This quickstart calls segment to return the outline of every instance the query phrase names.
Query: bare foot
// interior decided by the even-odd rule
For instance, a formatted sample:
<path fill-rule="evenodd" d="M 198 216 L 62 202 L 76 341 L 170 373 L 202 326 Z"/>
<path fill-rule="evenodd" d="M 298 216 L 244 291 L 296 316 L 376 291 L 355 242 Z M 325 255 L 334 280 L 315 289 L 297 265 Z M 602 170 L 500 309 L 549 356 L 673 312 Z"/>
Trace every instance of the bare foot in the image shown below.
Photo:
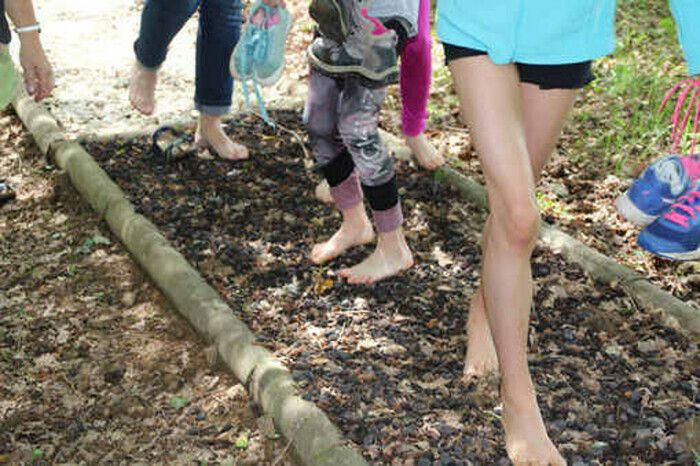
<path fill-rule="evenodd" d="M 351 284 L 371 284 L 396 275 L 412 267 L 413 263 L 413 256 L 405 240 L 402 229 L 400 228 L 395 231 L 390 233 L 380 234 L 377 246 L 375 250 L 369 257 L 359 264 L 351 268 L 341 270 L 338 275 L 343 277 Z"/>
<path fill-rule="evenodd" d="M 131 105 L 138 111 L 145 115 L 152 115 L 155 109 L 155 92 L 158 76 L 158 72 L 153 70 L 149 70 L 145 68 L 137 62 L 133 65 L 129 87 L 129 97 Z"/>
<path fill-rule="evenodd" d="M 315 197 L 321 202 L 327 204 L 332 204 L 333 200 L 328 182 L 324 180 L 317 185 L 315 191 Z"/>
<path fill-rule="evenodd" d="M 424 133 L 421 133 L 420 135 L 413 137 L 406 136 L 406 141 L 420 165 L 427 170 L 435 170 L 442 166 L 445 162 L 443 157 L 427 139 Z"/>
<path fill-rule="evenodd" d="M 210 149 L 218 155 L 222 159 L 235 161 L 247 159 L 249 155 L 248 149 L 243 145 L 233 142 L 224 131 L 221 122 L 221 117 L 201 114 L 197 131 L 196 143 L 198 147 Z"/>
<path fill-rule="evenodd" d="M 506 394 L 504 389 L 502 395 L 504 403 L 503 420 L 506 433 L 506 449 L 511 460 L 515 466 L 566 466 L 566 462 L 548 436 L 537 402 L 531 380 L 528 375 L 528 383 L 519 384 L 512 397 Z"/>
<path fill-rule="evenodd" d="M 464 379 L 470 379 L 482 377 L 498 371 L 499 366 L 496 352 L 485 310 L 483 292 L 481 287 L 472 298 L 467 326 L 468 348 L 465 362 L 464 375 Z"/>
<path fill-rule="evenodd" d="M 340 228 L 328 241 L 317 244 L 313 247 L 310 258 L 313 263 L 320 264 L 327 262 L 334 259 L 342 254 L 350 248 L 370 243 L 374 240 L 374 233 L 372 225 L 368 218 L 363 204 L 361 203 L 357 206 L 343 212 L 343 222 Z"/>

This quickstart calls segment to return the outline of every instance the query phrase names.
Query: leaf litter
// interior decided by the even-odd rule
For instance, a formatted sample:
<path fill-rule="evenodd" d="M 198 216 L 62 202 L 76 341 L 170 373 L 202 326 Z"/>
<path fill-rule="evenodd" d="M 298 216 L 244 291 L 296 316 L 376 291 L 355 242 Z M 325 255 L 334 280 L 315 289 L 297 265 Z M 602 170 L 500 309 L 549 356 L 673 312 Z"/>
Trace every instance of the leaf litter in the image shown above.
<path fill-rule="evenodd" d="M 14 116 L 0 113 L 0 177 L 8 180 L 17 190 L 18 198 L 0 209 L 0 399 L 0 464 L 274 464 L 292 464 L 285 441 L 274 438 L 274 429 L 260 427 L 262 422 L 243 389 L 229 374 L 208 362 L 205 346 L 156 291 L 108 229 L 88 207 L 53 168 L 47 170 L 45 161 Z M 236 442 L 244 433 L 248 441 L 247 449 L 236 449 Z"/>
<path fill-rule="evenodd" d="M 314 267 L 306 258 L 315 240 L 328 237 L 339 224 L 339 216 L 312 197 L 317 177 L 305 169 L 310 165 L 298 143 L 282 132 L 276 135 L 256 119 L 243 118 L 228 128 L 233 137 L 252 149 L 252 160 L 239 164 L 190 158 L 172 164 L 150 157 L 147 139 L 90 144 L 88 150 L 127 193 L 138 210 L 154 221 L 169 239 L 203 273 L 266 346 L 288 365 L 304 397 L 320 406 L 373 464 L 494 464 L 506 462 L 496 380 L 468 383 L 462 381 L 466 320 L 469 298 L 478 285 L 480 259 L 479 236 L 485 213 L 461 202 L 455 192 L 403 163 L 398 163 L 408 238 L 418 264 L 406 274 L 373 286 L 353 287 L 341 283 L 333 271 L 363 259 L 371 249 L 359 248 L 325 267 Z M 535 303 L 530 328 L 530 364 L 549 431 L 571 464 L 694 464 L 692 438 L 683 431 L 698 416 L 697 390 L 700 378 L 697 342 L 672 319 L 640 311 L 619 286 L 605 286 L 592 281 L 582 270 L 545 249 L 535 249 L 532 269 L 536 282 Z M 298 112 L 281 112 L 274 115 L 281 123 L 303 135 Z"/>

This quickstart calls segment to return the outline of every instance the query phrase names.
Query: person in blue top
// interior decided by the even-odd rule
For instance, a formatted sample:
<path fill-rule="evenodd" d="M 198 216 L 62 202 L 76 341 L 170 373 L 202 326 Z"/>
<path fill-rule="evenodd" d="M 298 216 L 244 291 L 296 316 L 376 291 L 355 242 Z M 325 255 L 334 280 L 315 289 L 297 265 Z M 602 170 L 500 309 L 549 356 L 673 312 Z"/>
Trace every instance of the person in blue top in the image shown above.
<path fill-rule="evenodd" d="M 501 390 L 507 453 L 516 465 L 562 465 L 566 463 L 548 436 L 538 405 L 527 362 L 528 321 L 532 300 L 531 254 L 540 228 L 540 217 L 535 196 L 535 188 L 543 168 L 553 151 L 579 90 L 592 80 L 591 61 L 612 52 L 615 44 L 614 30 L 615 0 L 438 0 L 437 28 L 460 102 L 485 174 L 489 195 L 490 213 L 483 232 L 482 284 L 472 299 L 468 322 L 468 348 L 464 375 L 474 377 L 500 368 L 502 376 Z M 691 74 L 700 73 L 700 0 L 670 0 Z"/>

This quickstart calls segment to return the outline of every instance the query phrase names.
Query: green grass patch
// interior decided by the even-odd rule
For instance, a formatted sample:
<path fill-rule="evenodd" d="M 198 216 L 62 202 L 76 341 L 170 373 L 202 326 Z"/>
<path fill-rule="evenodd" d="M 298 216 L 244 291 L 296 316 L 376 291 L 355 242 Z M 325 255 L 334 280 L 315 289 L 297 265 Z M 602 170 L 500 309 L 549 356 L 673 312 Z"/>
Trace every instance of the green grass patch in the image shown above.
<path fill-rule="evenodd" d="M 687 74 L 686 68 L 677 38 L 675 24 L 665 0 L 620 0 L 618 11 L 618 42 L 615 54 L 595 62 L 596 82 L 586 90 L 574 113 L 573 124 L 567 129 L 568 137 L 564 149 L 574 162 L 588 161 L 603 165 L 606 172 L 626 176 L 636 174 L 642 167 L 669 150 L 670 107 L 660 114 L 657 110 L 666 92 Z"/>

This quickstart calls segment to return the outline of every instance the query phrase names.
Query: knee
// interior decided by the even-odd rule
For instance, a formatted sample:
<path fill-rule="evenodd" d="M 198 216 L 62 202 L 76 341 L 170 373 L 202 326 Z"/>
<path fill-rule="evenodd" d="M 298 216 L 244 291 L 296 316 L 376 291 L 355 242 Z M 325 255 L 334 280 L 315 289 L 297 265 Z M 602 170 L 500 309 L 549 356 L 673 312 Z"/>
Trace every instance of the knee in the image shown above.
<path fill-rule="evenodd" d="M 529 252 L 533 249 L 539 233 L 541 223 L 541 219 L 539 211 L 534 200 L 528 201 L 507 206 L 504 211 L 494 216 L 490 225 L 491 232 L 495 229 L 499 230 L 504 237 L 510 247 L 514 248 L 519 251 Z"/>

